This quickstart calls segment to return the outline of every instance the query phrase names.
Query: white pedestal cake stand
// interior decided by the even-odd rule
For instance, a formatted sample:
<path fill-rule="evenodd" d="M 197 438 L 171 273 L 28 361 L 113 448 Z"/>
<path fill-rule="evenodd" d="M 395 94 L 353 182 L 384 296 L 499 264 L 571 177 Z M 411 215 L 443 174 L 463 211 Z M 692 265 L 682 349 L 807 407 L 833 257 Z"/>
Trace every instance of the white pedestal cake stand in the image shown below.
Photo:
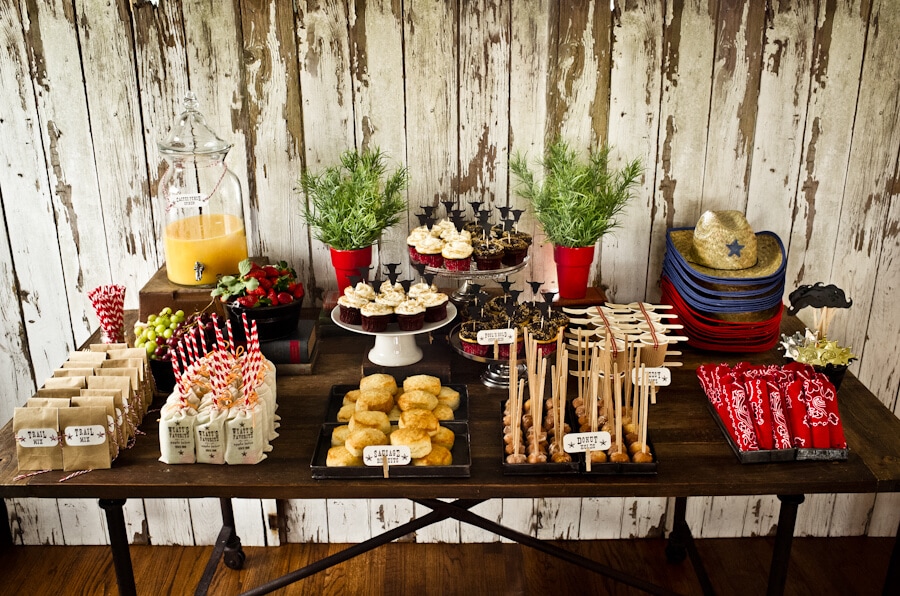
<path fill-rule="evenodd" d="M 448 302 L 447 307 L 447 317 L 441 321 L 429 323 L 425 323 L 421 329 L 413 331 L 403 331 L 399 329 L 396 323 L 391 323 L 385 332 L 374 332 L 364 331 L 360 325 L 353 325 L 341 321 L 339 312 L 340 306 L 335 306 L 331 313 L 332 322 L 343 328 L 361 334 L 375 336 L 375 344 L 368 354 L 368 358 L 372 363 L 383 366 L 392 367 L 407 366 L 420 361 L 424 355 L 421 349 L 416 343 L 415 336 L 441 328 L 453 321 L 457 313 L 457 309 L 452 303 Z"/>

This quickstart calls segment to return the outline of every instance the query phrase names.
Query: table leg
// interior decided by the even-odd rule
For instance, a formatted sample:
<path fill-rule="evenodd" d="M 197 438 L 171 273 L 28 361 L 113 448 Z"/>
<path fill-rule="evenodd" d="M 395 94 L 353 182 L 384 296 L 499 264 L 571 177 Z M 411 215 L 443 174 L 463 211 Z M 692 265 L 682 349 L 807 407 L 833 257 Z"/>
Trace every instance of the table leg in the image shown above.
<path fill-rule="evenodd" d="M 120 596 L 136 596 L 136 589 L 124 517 L 123 507 L 126 501 L 125 499 L 99 499 L 99 506 L 105 511 L 117 583 Z"/>
<path fill-rule="evenodd" d="M 777 495 L 781 503 L 779 517 L 768 582 L 767 594 L 771 596 L 779 596 L 783 594 L 785 588 L 798 507 L 805 499 L 804 495 Z"/>
<path fill-rule="evenodd" d="M 200 580 L 195 590 L 195 596 L 206 596 L 221 558 L 226 566 L 232 569 L 242 569 L 246 557 L 242 547 L 240 539 L 236 534 L 232 503 L 230 498 L 220 498 L 220 506 L 223 522 L 214 547 Z"/>
<path fill-rule="evenodd" d="M 690 528 L 686 520 L 686 509 L 687 497 L 676 497 L 675 505 L 673 529 L 669 536 L 665 552 L 668 563 L 676 564 L 683 562 L 685 558 L 689 556 L 703 594 L 716 594 L 699 552 L 696 547 Z"/>
<path fill-rule="evenodd" d="M 886 596 L 900 594 L 900 524 L 898 524 L 898 530 L 896 535 L 895 542 L 889 564 L 883 589 L 883 595 Z"/>

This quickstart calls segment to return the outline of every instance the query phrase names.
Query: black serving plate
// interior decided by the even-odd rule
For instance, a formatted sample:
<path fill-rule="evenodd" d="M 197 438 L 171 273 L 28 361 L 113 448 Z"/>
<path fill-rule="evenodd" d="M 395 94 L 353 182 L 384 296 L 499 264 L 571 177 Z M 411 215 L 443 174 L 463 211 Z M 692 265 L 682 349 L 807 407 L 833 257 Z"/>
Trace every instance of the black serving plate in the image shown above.
<path fill-rule="evenodd" d="M 337 422 L 337 415 L 343 404 L 344 395 L 351 390 L 358 389 L 358 385 L 344 384 L 332 385 L 332 387 L 328 402 L 328 407 L 325 420 L 327 422 Z M 454 412 L 454 420 L 449 422 L 468 421 L 468 395 L 466 386 L 458 384 L 443 384 L 456 391 L 460 394 L 460 403 L 458 408 Z"/>
<path fill-rule="evenodd" d="M 848 459 L 849 449 L 792 448 L 788 449 L 762 450 L 742 451 L 731 436 L 712 403 L 707 402 L 707 408 L 721 431 L 726 441 L 742 464 L 768 463 L 802 461 L 844 461 Z"/>
<path fill-rule="evenodd" d="M 469 477 L 471 466 L 470 440 L 467 422 L 449 421 L 440 423 L 454 432 L 456 438 L 452 451 L 453 463 L 448 466 L 415 466 L 411 464 L 400 466 L 390 466 L 389 478 L 414 478 Z M 315 451 L 311 463 L 312 479 L 325 479 L 346 478 L 350 479 L 373 478 L 383 478 L 383 470 L 381 466 L 364 466 L 330 467 L 326 466 L 327 453 L 331 446 L 331 437 L 333 429 L 341 425 L 337 423 L 324 423 L 321 428 Z"/>

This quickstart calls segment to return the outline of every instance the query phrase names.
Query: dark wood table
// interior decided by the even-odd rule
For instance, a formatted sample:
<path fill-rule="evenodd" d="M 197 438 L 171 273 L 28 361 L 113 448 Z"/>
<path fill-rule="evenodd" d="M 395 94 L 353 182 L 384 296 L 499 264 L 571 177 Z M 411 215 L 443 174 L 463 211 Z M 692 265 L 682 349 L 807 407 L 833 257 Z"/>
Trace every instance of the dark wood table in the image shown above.
<path fill-rule="evenodd" d="M 850 451 L 846 462 L 815 461 L 741 465 L 708 411 L 694 371 L 703 362 L 782 362 L 779 353 L 735 355 L 709 354 L 682 347 L 684 367 L 672 369 L 672 385 L 664 389 L 651 411 L 649 431 L 659 462 L 657 475 L 585 476 L 510 476 L 503 473 L 500 452 L 500 408 L 507 391 L 488 388 L 478 381 L 484 367 L 437 345 L 436 349 L 452 362 L 453 382 L 468 384 L 471 445 L 471 476 L 466 478 L 312 479 L 310 465 L 332 385 L 358 382 L 365 353 L 371 343 L 356 336 L 323 337 L 315 376 L 280 377 L 277 383 L 281 433 L 266 461 L 254 466 L 168 465 L 160 463 L 155 415 L 148 415 L 136 446 L 120 455 L 110 470 L 97 470 L 60 483 L 61 471 L 18 480 L 11 422 L 0 431 L 0 497 L 96 498 L 106 512 L 121 594 L 135 593 L 122 507 L 128 498 L 183 498 L 220 497 L 226 524 L 199 591 L 208 586 L 220 556 L 225 551 L 227 566 L 239 567 L 243 558 L 231 515 L 230 498 L 299 499 L 406 498 L 433 508 L 430 514 L 348 550 L 347 554 L 277 580 L 251 593 L 263 593 L 439 520 L 452 517 L 583 565 L 650 592 L 664 592 L 638 578 L 621 577 L 619 572 L 483 519 L 468 511 L 471 506 L 490 498 L 603 497 L 676 497 L 675 527 L 670 539 L 670 558 L 692 557 L 705 591 L 711 591 L 685 521 L 686 497 L 699 496 L 776 494 L 782 502 L 769 585 L 771 594 L 783 591 L 797 509 L 805 494 L 900 492 L 900 420 L 888 410 L 852 375 L 847 374 L 839 393 L 839 406 Z M 898 585 L 898 551 L 895 547 L 884 590 L 893 593 Z M 798 326 L 796 320 L 786 320 L 786 328 Z M 458 499 L 448 504 L 437 498 Z"/>

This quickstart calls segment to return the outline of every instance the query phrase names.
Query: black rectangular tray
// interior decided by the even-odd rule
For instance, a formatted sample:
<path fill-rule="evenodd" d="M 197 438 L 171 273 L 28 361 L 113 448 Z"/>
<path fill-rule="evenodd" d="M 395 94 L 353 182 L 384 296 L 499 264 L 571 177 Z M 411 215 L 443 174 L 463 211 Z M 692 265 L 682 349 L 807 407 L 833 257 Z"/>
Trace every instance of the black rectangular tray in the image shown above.
<path fill-rule="evenodd" d="M 332 386 L 329 398 L 325 422 L 337 422 L 337 415 L 342 406 L 344 395 L 351 390 L 358 389 L 358 385 L 344 384 L 340 384 Z M 454 422 L 463 421 L 468 421 L 468 396 L 467 389 L 465 385 L 449 383 L 444 385 L 456 391 L 460 394 L 460 404 L 456 411 L 454 411 Z"/>
<path fill-rule="evenodd" d="M 577 474 L 579 471 L 579 463 L 577 455 L 573 457 L 571 462 L 560 462 L 560 463 L 549 461 L 542 463 L 532 463 L 512 464 L 507 462 L 506 446 L 502 435 L 500 438 L 500 450 L 503 475 L 566 475 Z M 571 427 L 572 410 L 567 406 L 566 419 Z M 505 402 L 501 402 L 499 414 L 502 420 Z"/>
<path fill-rule="evenodd" d="M 618 462 L 592 463 L 590 472 L 587 470 L 586 459 L 587 454 L 579 454 L 580 470 L 583 474 L 592 475 L 653 475 L 658 473 L 658 464 L 657 453 L 652 441 L 648 438 L 647 443 L 653 456 L 654 460 L 648 463 Z"/>
<path fill-rule="evenodd" d="M 416 478 L 469 477 L 471 470 L 470 436 L 467 421 L 448 421 L 440 423 L 454 432 L 456 439 L 452 450 L 453 462 L 450 466 L 415 466 L 411 464 L 402 466 L 390 466 L 389 478 Z M 326 467 L 327 452 L 331 446 L 331 433 L 340 423 L 326 422 L 321 429 L 311 463 L 312 478 L 319 479 L 347 478 L 351 479 L 372 478 L 383 478 L 383 471 L 381 467 L 360 466 L 338 467 Z"/>
<path fill-rule="evenodd" d="M 848 459 L 849 449 L 830 449 L 800 448 L 742 451 L 732 437 L 714 406 L 707 400 L 707 407 L 729 446 L 742 464 L 793 462 L 794 461 L 844 461 Z"/>

